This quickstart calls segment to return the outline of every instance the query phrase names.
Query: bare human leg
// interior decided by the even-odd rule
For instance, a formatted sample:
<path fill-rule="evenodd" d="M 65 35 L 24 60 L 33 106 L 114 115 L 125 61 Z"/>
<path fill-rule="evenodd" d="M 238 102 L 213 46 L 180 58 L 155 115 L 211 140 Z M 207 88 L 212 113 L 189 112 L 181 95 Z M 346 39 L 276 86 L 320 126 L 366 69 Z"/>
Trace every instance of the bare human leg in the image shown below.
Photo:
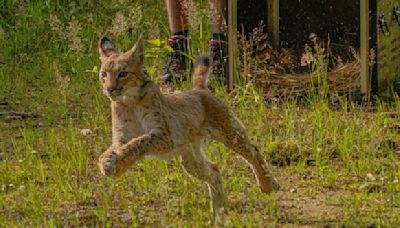
<path fill-rule="evenodd" d="M 225 0 L 210 0 L 210 7 L 212 11 L 213 17 L 211 21 L 211 23 L 212 33 L 221 34 L 225 34 L 227 29 L 226 28 L 226 19 L 227 1 Z"/>

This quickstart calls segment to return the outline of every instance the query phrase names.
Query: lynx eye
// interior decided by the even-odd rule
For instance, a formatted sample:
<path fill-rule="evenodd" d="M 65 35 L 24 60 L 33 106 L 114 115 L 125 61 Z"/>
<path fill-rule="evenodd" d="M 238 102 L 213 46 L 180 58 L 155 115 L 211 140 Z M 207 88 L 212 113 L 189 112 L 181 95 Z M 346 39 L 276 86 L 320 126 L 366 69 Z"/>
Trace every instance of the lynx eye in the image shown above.
<path fill-rule="evenodd" d="M 128 75 L 128 73 L 126 72 L 122 72 L 118 75 L 118 79 L 123 79 L 127 77 Z"/>

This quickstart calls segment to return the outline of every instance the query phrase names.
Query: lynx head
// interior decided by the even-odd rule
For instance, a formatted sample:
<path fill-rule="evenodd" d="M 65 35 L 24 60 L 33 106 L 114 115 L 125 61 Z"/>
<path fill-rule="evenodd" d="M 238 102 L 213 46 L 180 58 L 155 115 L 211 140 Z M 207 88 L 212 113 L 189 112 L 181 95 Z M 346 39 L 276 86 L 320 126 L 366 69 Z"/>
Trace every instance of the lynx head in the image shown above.
<path fill-rule="evenodd" d="M 131 49 L 126 52 L 119 52 L 108 38 L 104 36 L 99 40 L 99 51 L 101 62 L 101 66 L 99 76 L 102 83 L 103 93 L 113 101 L 118 101 L 122 99 L 122 97 L 131 97 L 138 96 L 141 88 L 149 79 L 144 73 L 143 67 L 144 59 L 144 50 L 143 37 L 141 34 L 136 44 Z"/>

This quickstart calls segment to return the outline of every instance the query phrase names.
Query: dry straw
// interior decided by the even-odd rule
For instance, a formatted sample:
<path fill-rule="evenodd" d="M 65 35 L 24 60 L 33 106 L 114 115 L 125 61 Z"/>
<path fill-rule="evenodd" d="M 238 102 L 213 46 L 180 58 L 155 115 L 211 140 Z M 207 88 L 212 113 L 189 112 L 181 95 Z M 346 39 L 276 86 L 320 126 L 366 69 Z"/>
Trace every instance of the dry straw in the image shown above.
<path fill-rule="evenodd" d="M 313 73 L 291 74 L 272 74 L 264 70 L 250 72 L 250 76 L 257 86 L 263 91 L 263 95 L 265 98 L 276 97 L 285 98 L 291 96 L 303 96 L 312 90 L 317 91 L 318 84 L 317 79 Z M 327 73 L 327 77 L 328 91 L 330 92 L 349 93 L 359 91 L 360 87 L 360 60 L 357 58 L 356 60 L 341 67 Z"/>
<path fill-rule="evenodd" d="M 354 58 L 351 62 L 343 63 L 341 56 L 333 57 L 331 53 L 329 38 L 326 47 L 319 41 L 315 34 L 310 34 L 310 40 L 313 45 L 312 47 L 306 44 L 304 51 L 301 56 L 293 50 L 287 49 L 276 50 L 269 45 L 268 39 L 268 35 L 263 32 L 264 25 L 260 24 L 248 38 L 239 33 L 239 48 L 242 53 L 240 57 L 241 74 L 255 83 L 255 85 L 263 91 L 264 98 L 286 98 L 290 96 L 303 96 L 312 91 L 319 91 L 345 93 L 353 93 L 360 90 L 360 63 L 359 54 L 353 48 L 349 48 L 350 52 Z M 336 67 L 328 70 L 328 62 L 334 59 Z"/>

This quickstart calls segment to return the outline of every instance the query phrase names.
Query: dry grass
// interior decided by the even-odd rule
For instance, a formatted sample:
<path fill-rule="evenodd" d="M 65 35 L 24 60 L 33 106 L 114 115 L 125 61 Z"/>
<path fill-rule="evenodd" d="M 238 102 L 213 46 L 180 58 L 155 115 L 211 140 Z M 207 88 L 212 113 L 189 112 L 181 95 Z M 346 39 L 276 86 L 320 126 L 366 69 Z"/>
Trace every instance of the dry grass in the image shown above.
<path fill-rule="evenodd" d="M 96 164 L 97 158 L 111 143 L 109 100 L 102 95 L 97 73 L 98 65 L 97 42 L 100 35 L 111 28 L 118 12 L 124 15 L 123 33 L 113 38 L 121 50 L 130 48 L 139 33 L 145 31 L 148 37 L 164 39 L 169 36 L 164 5 L 158 0 L 116 1 L 52 1 L 5 1 L 0 22 L 0 170 L 0 227 L 84 227 L 142 227 L 211 227 L 207 189 L 203 182 L 185 175 L 176 159 L 169 161 L 145 160 L 134 166 L 121 178 L 106 178 L 101 175 Z M 207 156 L 219 165 L 228 199 L 226 227 L 269 227 L 280 226 L 398 227 L 400 223 L 400 152 L 399 145 L 400 101 L 396 96 L 391 103 L 377 102 L 372 112 L 333 92 L 339 109 L 332 109 L 328 100 L 323 95 L 299 104 L 295 98 L 265 103 L 257 87 L 247 81 L 228 94 L 219 86 L 213 91 L 232 107 L 248 130 L 253 141 L 257 143 L 282 187 L 280 191 L 269 196 L 261 193 L 250 170 L 242 159 L 229 151 L 221 144 L 210 142 L 206 144 Z M 242 71 L 266 86 L 263 92 L 271 92 L 270 96 L 302 94 L 314 87 L 317 94 L 337 90 L 349 91 L 357 88 L 356 77 L 359 67 L 358 60 L 327 72 L 327 58 L 320 49 L 314 49 L 306 62 L 311 73 L 300 76 L 290 70 L 279 76 L 271 73 L 270 66 L 290 69 L 294 59 L 302 61 L 289 51 L 285 54 L 265 51 L 262 58 L 254 59 L 250 49 L 241 49 Z M 147 46 L 146 65 L 154 80 L 158 81 L 161 64 L 164 60 L 166 50 L 161 44 L 157 46 Z M 192 31 L 191 54 L 207 45 L 210 34 L 203 23 L 203 30 Z M 251 40 L 261 45 L 258 52 L 268 49 L 268 45 L 262 46 L 262 38 Z M 130 10 L 139 6 L 144 14 L 134 16 Z M 82 52 L 71 51 L 72 38 L 78 40 L 76 47 Z M 192 87 L 188 83 L 182 86 L 183 90 Z M 208 8 L 207 0 L 199 6 Z M 135 29 L 129 29 L 135 21 Z M 66 38 L 70 32 L 74 37 Z M 261 37 L 267 36 L 259 31 Z"/>
<path fill-rule="evenodd" d="M 318 77 L 313 73 L 289 74 L 275 74 L 265 70 L 251 71 L 248 75 L 261 90 L 264 91 L 264 97 L 269 98 L 273 97 L 280 98 L 285 98 L 299 96 L 304 96 L 313 91 L 319 91 L 319 86 L 321 86 L 318 82 Z M 331 93 L 353 93 L 359 91 L 360 87 L 360 62 L 358 58 L 352 62 L 332 71 L 327 72 L 328 91 Z"/>

